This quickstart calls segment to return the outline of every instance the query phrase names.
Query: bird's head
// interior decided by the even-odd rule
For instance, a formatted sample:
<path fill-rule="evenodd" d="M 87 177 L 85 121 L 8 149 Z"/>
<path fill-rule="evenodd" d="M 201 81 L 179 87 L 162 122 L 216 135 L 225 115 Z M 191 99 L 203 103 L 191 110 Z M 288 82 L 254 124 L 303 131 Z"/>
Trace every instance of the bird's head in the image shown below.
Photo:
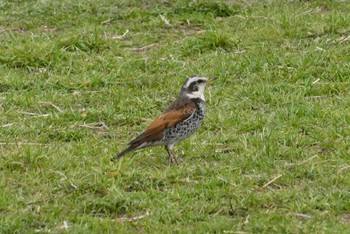
<path fill-rule="evenodd" d="M 182 87 L 181 92 L 181 94 L 186 96 L 190 98 L 199 98 L 203 100 L 204 102 L 204 92 L 206 85 L 215 79 L 216 78 L 210 78 L 198 76 L 192 76 L 187 79 Z"/>

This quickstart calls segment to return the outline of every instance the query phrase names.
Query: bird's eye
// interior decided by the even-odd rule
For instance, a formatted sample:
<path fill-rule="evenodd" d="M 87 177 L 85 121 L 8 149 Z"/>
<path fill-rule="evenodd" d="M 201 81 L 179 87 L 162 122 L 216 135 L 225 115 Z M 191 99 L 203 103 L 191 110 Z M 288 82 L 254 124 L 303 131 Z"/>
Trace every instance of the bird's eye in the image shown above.
<path fill-rule="evenodd" d="M 197 81 L 199 84 L 205 82 L 203 80 L 199 80 Z"/>

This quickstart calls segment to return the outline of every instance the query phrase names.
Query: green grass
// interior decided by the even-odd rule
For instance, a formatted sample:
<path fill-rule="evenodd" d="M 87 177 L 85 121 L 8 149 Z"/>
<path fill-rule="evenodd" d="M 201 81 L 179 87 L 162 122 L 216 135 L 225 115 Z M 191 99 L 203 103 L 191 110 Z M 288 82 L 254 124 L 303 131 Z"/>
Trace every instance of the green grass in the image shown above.
<path fill-rule="evenodd" d="M 0 233 L 137 233 L 202 233 L 206 232 L 229 233 L 348 233 L 350 226 L 350 26 L 350 3 L 346 1 L 208 1 L 139 1 L 83 0 L 37 1 L 5 1 L 0 4 Z M 150 148 L 131 153 L 117 163 L 111 163 L 110 158 L 125 147 L 128 141 L 140 133 L 176 96 L 185 78 L 194 74 L 219 78 L 206 92 L 208 113 L 202 128 L 189 139 L 179 144 L 175 148 L 182 161 L 180 165 L 168 166 L 166 152 L 161 148 Z M 160 14 L 170 22 L 168 26 Z"/>

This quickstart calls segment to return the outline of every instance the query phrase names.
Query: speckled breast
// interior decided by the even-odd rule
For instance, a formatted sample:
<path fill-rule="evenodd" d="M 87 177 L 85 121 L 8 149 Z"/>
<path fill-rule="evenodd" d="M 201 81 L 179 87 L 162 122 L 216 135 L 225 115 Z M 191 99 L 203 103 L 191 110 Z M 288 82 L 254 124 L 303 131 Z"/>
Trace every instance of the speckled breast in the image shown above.
<path fill-rule="evenodd" d="M 172 127 L 167 129 L 164 136 L 164 141 L 173 142 L 181 141 L 182 140 L 188 137 L 194 133 L 200 126 L 204 118 L 205 114 L 205 104 L 202 100 L 201 102 L 196 103 L 196 111 L 190 116 L 186 119 L 180 122 Z"/>

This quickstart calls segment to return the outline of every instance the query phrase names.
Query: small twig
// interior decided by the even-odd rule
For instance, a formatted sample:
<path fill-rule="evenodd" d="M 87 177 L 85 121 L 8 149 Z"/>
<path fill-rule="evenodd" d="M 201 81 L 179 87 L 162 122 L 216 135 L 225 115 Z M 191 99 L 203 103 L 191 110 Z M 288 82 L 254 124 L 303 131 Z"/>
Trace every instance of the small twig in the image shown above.
<path fill-rule="evenodd" d="M 311 216 L 309 215 L 299 213 L 295 213 L 293 214 L 297 217 L 306 218 L 311 218 Z"/>
<path fill-rule="evenodd" d="M 213 143 L 203 142 L 200 144 L 205 145 L 212 145 L 219 146 L 223 146 L 226 144 L 222 143 Z M 190 143 L 194 145 L 196 144 L 192 143 Z"/>
<path fill-rule="evenodd" d="M 349 40 L 350 40 L 350 36 L 346 36 L 348 37 L 342 38 L 341 41 L 340 39 L 338 43 L 341 44 Z"/>
<path fill-rule="evenodd" d="M 49 144 L 36 143 L 26 142 L 17 142 L 19 143 L 11 142 L 0 142 L 0 145 L 37 145 L 44 146 L 48 146 Z"/>
<path fill-rule="evenodd" d="M 40 102 L 41 104 L 45 104 L 49 105 L 53 107 L 57 110 L 62 113 L 63 112 L 62 109 L 61 109 L 56 105 L 50 102 Z"/>
<path fill-rule="evenodd" d="M 63 172 L 57 171 L 52 171 L 57 174 L 58 174 L 64 178 L 65 181 L 67 178 L 67 177 Z"/>
<path fill-rule="evenodd" d="M 273 18 L 262 16 L 255 15 L 257 16 L 253 15 L 249 17 L 254 18 L 269 20 Z"/>
<path fill-rule="evenodd" d="M 320 51 L 326 51 L 326 50 L 320 47 L 316 46 L 316 49 Z"/>
<path fill-rule="evenodd" d="M 115 17 L 111 18 L 110 18 L 102 22 L 101 21 L 101 25 L 106 25 L 110 23 L 111 22 L 117 18 Z"/>
<path fill-rule="evenodd" d="M 326 97 L 324 96 L 309 96 L 309 98 L 317 99 L 324 98 Z"/>
<path fill-rule="evenodd" d="M 164 15 L 160 15 L 161 20 L 168 26 L 170 26 L 170 22 L 169 21 Z"/>
<path fill-rule="evenodd" d="M 147 45 L 143 47 L 137 48 L 133 48 L 132 51 L 137 52 L 141 52 L 153 47 L 158 44 L 154 43 L 153 44 Z"/>
<path fill-rule="evenodd" d="M 263 184 L 262 188 L 266 188 L 267 187 L 277 180 L 278 178 L 282 177 L 282 174 L 281 174 L 277 176 L 264 185 Z"/>
<path fill-rule="evenodd" d="M 303 161 L 297 164 L 297 165 L 301 165 L 310 161 L 319 156 L 317 155 L 315 155 L 311 157 L 310 158 Z"/>
<path fill-rule="evenodd" d="M 121 36 L 118 35 L 110 37 L 113 39 L 123 39 L 129 32 L 128 28 Z"/>
<path fill-rule="evenodd" d="M 95 122 L 97 123 L 83 124 L 74 125 L 77 126 L 91 129 L 99 129 L 104 128 L 108 129 L 108 125 L 107 127 L 106 124 L 102 122 Z"/>
<path fill-rule="evenodd" d="M 85 125 L 77 125 L 77 126 L 85 128 L 94 129 L 100 129 L 104 127 L 102 126 L 94 126 L 83 124 Z"/>
<path fill-rule="evenodd" d="M 238 234 L 248 234 L 248 232 L 238 231 L 234 231 L 224 230 L 223 233 Z"/>
<path fill-rule="evenodd" d="M 103 25 L 105 25 L 109 23 L 114 19 L 112 18 L 113 19 L 110 18 L 106 20 L 101 23 Z"/>
<path fill-rule="evenodd" d="M 246 52 L 246 50 L 239 50 L 232 53 L 236 54 L 242 54 Z"/>
<path fill-rule="evenodd" d="M 17 113 L 24 114 L 36 117 L 46 117 L 50 115 L 51 114 L 38 114 L 30 112 L 24 112 L 20 111 Z"/>
<path fill-rule="evenodd" d="M 135 222 L 135 221 L 146 217 L 150 215 L 151 214 L 148 210 L 146 213 L 146 214 L 130 218 L 126 218 L 122 217 L 123 218 L 112 219 L 112 221 L 125 222 Z"/>
<path fill-rule="evenodd" d="M 306 11 L 299 14 L 300 16 L 308 14 L 312 14 L 320 12 L 322 9 L 319 7 L 315 8 L 317 9 L 311 9 Z"/>
<path fill-rule="evenodd" d="M 190 31 L 192 30 L 185 31 L 187 30 L 183 30 L 183 32 L 187 35 L 198 35 L 202 34 L 206 32 L 206 30 L 196 30 L 198 31 L 194 30 Z"/>
<path fill-rule="evenodd" d="M 12 126 L 14 123 L 11 123 L 7 124 L 0 126 L 3 128 Z"/>
<path fill-rule="evenodd" d="M 196 184 L 200 183 L 196 180 L 190 180 L 187 176 L 186 178 L 179 181 L 184 182 L 192 184 Z"/>
<path fill-rule="evenodd" d="M 315 162 L 314 165 L 321 164 L 327 162 L 337 162 L 337 160 L 332 160 L 328 159 L 330 160 L 326 160 Z"/>
<path fill-rule="evenodd" d="M 102 122 L 98 122 L 104 126 L 102 127 L 105 127 L 108 131 L 109 128 L 105 123 L 101 121 Z"/>
<path fill-rule="evenodd" d="M 315 155 L 301 162 L 287 165 L 288 166 L 298 166 L 306 163 L 312 160 L 317 157 L 319 156 L 317 155 Z"/>
<path fill-rule="evenodd" d="M 247 18 L 247 17 L 240 15 L 234 15 L 234 17 L 236 17 L 246 20 Z"/>
<path fill-rule="evenodd" d="M 243 225 L 247 225 L 249 223 L 249 219 L 250 215 L 247 215 L 247 216 L 244 222 L 243 221 Z"/>
<path fill-rule="evenodd" d="M 231 186 L 236 187 L 237 185 L 233 182 L 231 182 L 219 176 L 217 178 L 220 180 L 230 184 Z"/>
<path fill-rule="evenodd" d="M 341 44 L 349 40 L 350 40 L 350 34 L 349 36 L 345 37 L 347 36 L 343 36 L 337 39 L 332 41 L 331 43 L 334 44 L 339 43 L 337 44 Z"/>
<path fill-rule="evenodd" d="M 321 79 L 316 79 L 316 80 L 311 83 L 314 84 L 315 84 L 319 82 L 320 80 Z"/>
<path fill-rule="evenodd" d="M 338 172 L 341 172 L 345 170 L 350 168 L 350 165 L 343 167 L 338 170 Z"/>

